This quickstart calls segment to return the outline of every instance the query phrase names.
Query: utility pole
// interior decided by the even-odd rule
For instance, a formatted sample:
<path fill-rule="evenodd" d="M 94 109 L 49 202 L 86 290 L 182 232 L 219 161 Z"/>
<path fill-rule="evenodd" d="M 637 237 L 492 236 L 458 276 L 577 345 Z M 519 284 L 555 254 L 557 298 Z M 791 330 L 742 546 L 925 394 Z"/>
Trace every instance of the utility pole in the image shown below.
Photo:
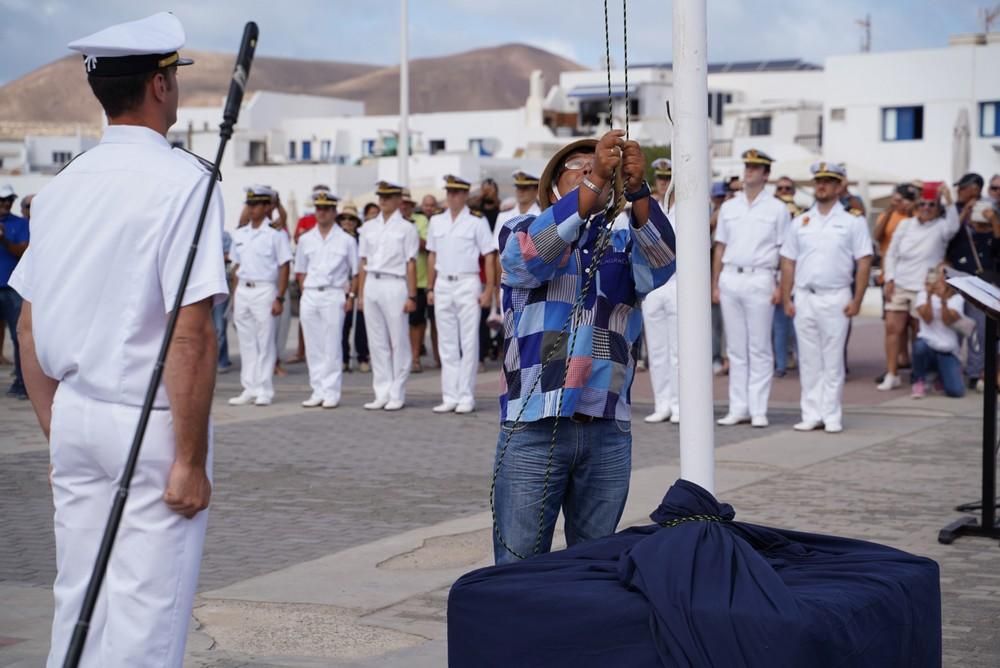
<path fill-rule="evenodd" d="M 870 14 L 866 14 L 865 19 L 859 19 L 854 22 L 863 29 L 861 40 L 861 52 L 867 53 L 871 51 L 871 29 L 872 23 Z"/>
<path fill-rule="evenodd" d="M 403 187 L 409 187 L 408 163 L 409 159 L 409 129 L 408 125 L 409 109 L 408 41 L 408 0 L 401 0 L 400 47 L 400 116 L 399 139 L 397 145 L 399 184 Z"/>
<path fill-rule="evenodd" d="M 978 12 L 983 23 L 983 30 L 984 34 L 988 34 L 992 31 L 992 27 L 997 18 L 1000 18 L 1000 3 L 991 9 L 984 8 L 980 8 Z"/>

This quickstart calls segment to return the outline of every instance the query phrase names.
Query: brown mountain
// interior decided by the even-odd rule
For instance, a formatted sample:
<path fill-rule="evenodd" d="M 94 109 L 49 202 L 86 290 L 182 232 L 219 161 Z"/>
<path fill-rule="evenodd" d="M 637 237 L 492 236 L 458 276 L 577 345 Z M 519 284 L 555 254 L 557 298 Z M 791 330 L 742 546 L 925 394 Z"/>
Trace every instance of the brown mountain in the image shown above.
<path fill-rule="evenodd" d="M 444 57 L 417 59 L 410 62 L 411 112 L 513 108 L 522 105 L 528 92 L 528 79 L 532 70 L 541 69 L 550 84 L 556 81 L 560 71 L 583 69 L 580 65 L 540 49 L 518 44 L 476 50 Z M 249 89 L 327 95 L 365 101 L 368 114 L 398 113 L 399 68 L 350 63 L 258 57 L 252 67 Z M 100 110 L 87 85 L 79 56 L 69 56 L 42 67 L 0 88 L 0 123 L 66 123 L 99 124 Z M 210 106 L 219 104 L 228 89 L 227 84 L 233 63 L 233 54 L 189 51 L 184 52 L 196 60 L 195 66 L 181 69 L 181 105 Z"/>

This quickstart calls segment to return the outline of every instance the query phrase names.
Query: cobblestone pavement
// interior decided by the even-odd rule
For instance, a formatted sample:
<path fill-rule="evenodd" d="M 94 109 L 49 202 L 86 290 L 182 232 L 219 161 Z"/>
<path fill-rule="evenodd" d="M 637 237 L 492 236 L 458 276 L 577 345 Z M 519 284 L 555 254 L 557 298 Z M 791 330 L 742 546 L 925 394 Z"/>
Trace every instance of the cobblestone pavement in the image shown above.
<path fill-rule="evenodd" d="M 403 532 L 488 510 L 487 490 L 496 437 L 494 375 L 480 375 L 480 412 L 469 416 L 436 416 L 428 409 L 438 401 L 438 375 L 430 372 L 412 377 L 407 408 L 400 413 L 367 412 L 359 406 L 370 398 L 370 375 L 348 374 L 342 406 L 334 411 L 302 410 L 296 404 L 307 395 L 303 365 L 294 365 L 288 377 L 279 380 L 277 404 L 266 408 L 231 408 L 224 401 L 238 391 L 236 373 L 220 376 L 215 410 L 216 432 L 215 485 L 200 590 L 208 591 Z M 995 540 L 962 538 L 950 547 L 936 544 L 936 530 L 955 517 L 952 506 L 978 497 L 980 422 L 972 417 L 977 397 L 954 403 L 963 409 L 937 425 L 739 487 L 723 495 L 742 520 L 874 540 L 934 558 L 941 564 L 946 666 L 993 667 L 1000 664 L 1000 550 Z M 48 457 L 27 403 L 0 399 L 0 586 L 49 588 L 54 576 L 51 505 L 46 479 Z M 880 406 L 889 396 L 871 391 L 870 371 L 878 367 L 869 354 L 877 322 L 857 327 L 852 343 L 856 380 L 848 386 L 847 434 L 854 415 L 884 415 L 885 420 L 900 421 L 922 414 L 946 415 L 935 404 Z M 367 614 L 366 623 L 441 639 L 447 588 L 436 587 L 396 605 Z M 641 375 L 635 390 L 634 469 L 677 463 L 678 431 L 674 426 L 642 424 L 641 417 L 649 407 L 648 380 Z M 341 663 L 293 658 L 270 659 L 212 650 L 210 642 L 192 649 L 190 665 L 223 668 L 259 666 L 438 665 L 405 655 L 382 662 Z M 793 402 L 798 381 L 793 376 L 776 381 L 770 431 L 742 427 L 715 430 L 718 448 L 786 430 L 799 418 Z M 15 665 L 4 657 L 21 635 L 0 626 L 0 666 Z M 724 397 L 724 379 L 717 382 L 716 397 Z"/>

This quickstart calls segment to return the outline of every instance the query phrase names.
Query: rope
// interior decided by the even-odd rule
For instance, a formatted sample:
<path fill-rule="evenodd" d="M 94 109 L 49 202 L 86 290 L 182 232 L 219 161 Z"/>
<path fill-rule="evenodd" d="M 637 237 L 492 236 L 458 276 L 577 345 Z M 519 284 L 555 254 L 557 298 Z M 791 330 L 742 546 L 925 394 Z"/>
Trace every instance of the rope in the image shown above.
<path fill-rule="evenodd" d="M 625 139 L 629 140 L 630 98 L 628 80 L 628 57 L 627 34 L 627 0 L 623 0 L 623 51 L 625 98 Z"/>
<path fill-rule="evenodd" d="M 697 514 L 659 523 L 662 528 L 672 528 L 684 523 L 694 521 L 712 522 L 723 523 L 728 521 L 721 517 L 716 515 L 709 515 Z"/>
<path fill-rule="evenodd" d="M 624 205 L 624 198 L 616 198 L 613 193 L 604 211 L 604 226 L 596 243 L 591 263 L 584 272 L 585 276 L 581 291 L 577 296 L 569 317 L 562 326 L 558 338 L 545 356 L 540 369 L 527 393 L 500 450 L 491 480 L 490 493 L 490 505 L 495 535 L 501 546 L 517 558 L 522 560 L 527 558 L 509 546 L 502 536 L 497 518 L 495 500 L 496 483 L 507 449 L 528 405 L 528 399 L 535 393 L 545 369 L 562 346 L 569 327 L 573 324 L 573 331 L 566 352 L 566 360 L 562 370 L 557 406 L 548 453 L 539 511 L 538 526 L 532 554 L 539 554 L 545 526 L 545 501 L 547 497 L 559 425 L 562 415 L 565 384 L 579 329 L 577 325 L 586 299 L 603 257 L 610 243 L 614 221 Z M 607 0 L 604 0 L 604 18 L 608 96 L 608 122 L 610 128 L 613 118 L 613 101 L 611 83 L 610 43 Z M 625 52 L 625 132 L 628 139 L 629 105 L 627 69 L 627 31 L 626 27 Z M 582 270 L 582 257 L 576 250 L 577 267 Z M 626 14 L 624 20 L 627 24 L 627 0 L 623 0 L 623 10 Z M 612 175 L 612 182 L 617 178 L 617 168 Z"/>

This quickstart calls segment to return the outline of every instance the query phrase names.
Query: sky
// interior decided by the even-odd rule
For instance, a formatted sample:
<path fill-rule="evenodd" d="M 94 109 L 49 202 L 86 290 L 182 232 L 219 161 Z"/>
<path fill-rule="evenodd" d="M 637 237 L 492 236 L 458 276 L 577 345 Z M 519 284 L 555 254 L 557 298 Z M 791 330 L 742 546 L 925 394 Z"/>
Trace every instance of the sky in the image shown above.
<path fill-rule="evenodd" d="M 236 52 L 244 23 L 254 19 L 261 29 L 257 55 L 394 65 L 399 63 L 399 0 L 0 0 L 1 83 L 6 83 L 67 54 L 64 44 L 118 22 L 133 20 L 160 11 L 173 11 L 185 26 L 189 49 Z M 862 33 L 855 20 L 871 15 L 873 51 L 882 51 L 945 46 L 950 34 L 982 30 L 978 9 L 997 4 L 992 0 L 708 0 L 709 62 L 797 58 L 821 64 L 826 56 L 858 52 Z M 602 67 L 604 47 L 603 0 L 409 0 L 410 58 L 437 56 L 518 41 L 540 47 L 594 68 Z M 624 0 L 628 7 L 629 63 L 671 61 L 672 3 L 668 0 Z M 607 0 L 611 30 L 612 64 L 622 64 L 623 0 Z"/>

